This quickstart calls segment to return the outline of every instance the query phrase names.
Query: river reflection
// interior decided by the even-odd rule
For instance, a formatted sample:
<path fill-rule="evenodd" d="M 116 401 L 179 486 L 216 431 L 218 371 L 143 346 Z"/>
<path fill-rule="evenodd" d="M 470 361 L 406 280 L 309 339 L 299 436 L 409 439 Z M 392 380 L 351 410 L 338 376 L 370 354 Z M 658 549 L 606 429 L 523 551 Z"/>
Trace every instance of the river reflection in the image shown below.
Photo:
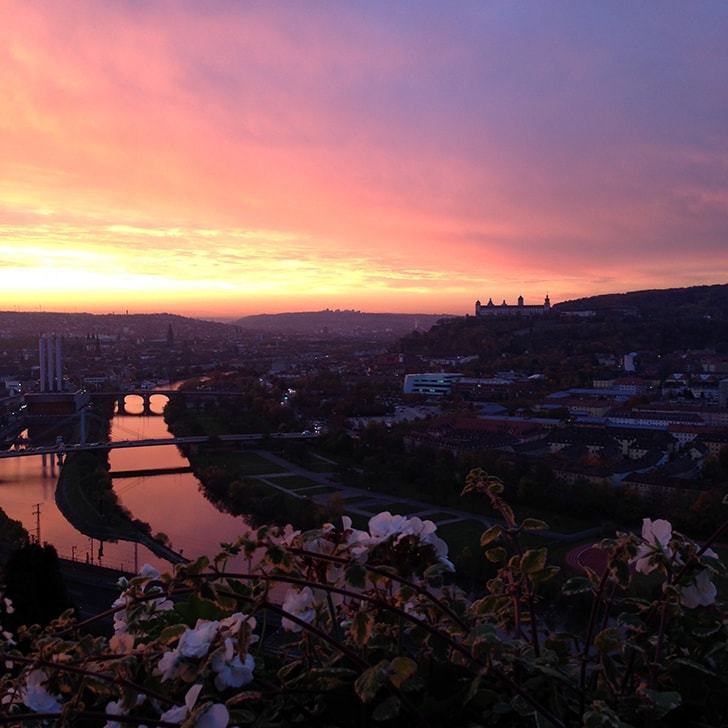
<path fill-rule="evenodd" d="M 125 542 L 104 543 L 100 553 L 100 544 L 75 530 L 60 513 L 55 504 L 55 491 L 59 467 L 48 457 L 44 467 L 40 456 L 0 459 L 0 505 L 9 517 L 21 521 L 34 538 L 39 533 L 41 541 L 53 544 L 61 557 L 102 564 L 109 567 L 132 571 L 147 562 L 162 570 L 170 568 L 168 563 L 155 556 L 144 547 Z M 199 481 L 190 473 L 117 478 L 112 483 L 122 503 L 137 518 L 150 524 L 153 533 L 162 532 L 168 536 L 174 549 L 191 559 L 203 554 L 215 555 L 221 542 L 231 541 L 247 529 L 243 519 L 220 512 L 205 499 L 199 489 Z M 187 466 L 188 462 L 174 445 L 110 451 L 111 472 Z M 126 415 L 115 415 L 112 424 L 111 439 L 115 441 L 171 437 L 161 416 L 147 415 L 135 414 L 133 403 L 128 403 Z M 166 399 L 160 395 L 152 397 L 152 411 L 160 411 Z"/>
<path fill-rule="evenodd" d="M 113 481 L 114 489 L 122 503 L 138 518 L 150 524 L 154 533 L 162 532 L 168 536 L 174 549 L 182 552 L 185 557 L 192 558 L 205 554 L 214 555 L 222 542 L 229 542 L 247 530 L 244 519 L 219 512 L 199 491 L 199 481 L 190 473 L 117 478 Z M 111 472 L 151 468 L 168 468 L 190 465 L 175 445 L 112 451 L 110 456 Z M 112 439 L 160 438 L 169 436 L 162 417 L 137 416 L 114 417 Z"/>

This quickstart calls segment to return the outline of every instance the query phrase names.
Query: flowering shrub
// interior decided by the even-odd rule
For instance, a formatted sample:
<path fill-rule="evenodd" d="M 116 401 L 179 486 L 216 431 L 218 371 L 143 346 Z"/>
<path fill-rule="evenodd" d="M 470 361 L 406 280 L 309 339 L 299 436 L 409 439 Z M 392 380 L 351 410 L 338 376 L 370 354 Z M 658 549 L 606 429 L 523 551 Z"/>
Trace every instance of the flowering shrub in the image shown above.
<path fill-rule="evenodd" d="M 702 546 L 673 531 L 668 521 L 645 519 L 641 536 L 624 532 L 602 542 L 607 565 L 601 574 L 589 569 L 566 580 L 548 561 L 547 548 L 527 548 L 529 532 L 543 531 L 547 524 L 529 517 L 519 523 L 502 497 L 503 485 L 479 469 L 469 474 L 464 492 L 477 492 L 489 499 L 500 518 L 480 538 L 486 557 L 498 568 L 478 599 L 470 599 L 455 585 L 446 546 L 430 521 L 383 513 L 370 519 L 367 531 L 354 528 L 350 518 L 303 533 L 265 527 L 224 547 L 214 559 L 203 558 L 162 575 L 147 566 L 135 577 L 120 581 L 121 595 L 104 617 L 113 619 L 113 635 L 93 636 L 67 612 L 45 630 L 33 625 L 3 636 L 2 725 L 189 726 L 203 727 L 316 725 L 479 726 L 561 726 L 719 725 L 728 723 L 726 615 L 714 581 L 724 570 L 712 546 L 723 529 Z M 549 627 L 540 617 L 543 583 L 558 577 L 565 598 L 585 602 L 588 615 L 583 634 Z"/>

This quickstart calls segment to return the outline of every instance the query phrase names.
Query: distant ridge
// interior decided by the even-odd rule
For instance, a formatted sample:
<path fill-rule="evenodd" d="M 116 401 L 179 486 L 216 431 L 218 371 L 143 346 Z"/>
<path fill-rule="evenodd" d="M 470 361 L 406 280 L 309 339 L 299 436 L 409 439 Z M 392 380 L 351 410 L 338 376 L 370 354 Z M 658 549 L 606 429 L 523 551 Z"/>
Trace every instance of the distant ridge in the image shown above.
<path fill-rule="evenodd" d="M 723 317 L 728 315 L 728 284 L 718 284 L 714 285 L 703 285 L 683 288 L 653 289 L 622 293 L 605 294 L 577 299 L 556 304 L 554 310 L 563 312 L 585 310 L 592 310 L 596 312 L 604 312 L 622 309 L 633 309 L 643 316 L 664 315 L 671 310 L 676 314 L 689 315 L 702 315 L 714 317 Z"/>
<path fill-rule="evenodd" d="M 272 314 L 261 314 L 242 317 L 231 322 L 238 327 L 251 330 L 309 334 L 314 333 L 348 334 L 359 332 L 403 334 L 416 330 L 427 330 L 443 319 L 458 318 L 454 315 L 440 314 L 374 313 L 366 313 L 356 310 L 324 310 L 312 312 L 295 312 Z"/>

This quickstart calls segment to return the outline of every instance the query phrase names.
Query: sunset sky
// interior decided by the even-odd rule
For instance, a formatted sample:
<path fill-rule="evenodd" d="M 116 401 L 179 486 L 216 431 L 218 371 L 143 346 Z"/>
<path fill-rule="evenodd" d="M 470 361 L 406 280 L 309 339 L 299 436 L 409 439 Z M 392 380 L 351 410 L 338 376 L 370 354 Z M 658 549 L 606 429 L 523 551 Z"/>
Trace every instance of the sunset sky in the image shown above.
<path fill-rule="evenodd" d="M 197 0 L 0 0 L 0 263 L 0 310 L 117 312 L 169 312 L 206 317 L 344 308 L 373 312 L 471 313 L 476 299 L 540 304 L 547 292 L 553 302 L 602 293 L 728 282 L 728 2 L 721 0 L 528 1 L 300 0 L 293 1 Z"/>

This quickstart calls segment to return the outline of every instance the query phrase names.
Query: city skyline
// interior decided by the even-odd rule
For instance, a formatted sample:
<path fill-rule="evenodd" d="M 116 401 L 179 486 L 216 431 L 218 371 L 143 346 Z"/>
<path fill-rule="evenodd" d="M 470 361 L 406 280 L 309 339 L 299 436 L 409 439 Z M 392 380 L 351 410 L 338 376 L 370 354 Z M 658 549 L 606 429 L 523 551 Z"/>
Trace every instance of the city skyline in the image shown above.
<path fill-rule="evenodd" d="M 585 296 L 728 282 L 728 45 L 728 6 L 721 2 L 501 3 L 316 2 L 276 4 L 63 0 L 49 5 L 0 1 L 10 22 L 0 32 L 0 91 L 4 100 L 0 143 L 0 310 L 172 312 L 192 316 L 229 316 L 336 308 L 378 312 L 470 314 L 476 299 L 539 304 L 548 293 L 553 303 Z"/>

